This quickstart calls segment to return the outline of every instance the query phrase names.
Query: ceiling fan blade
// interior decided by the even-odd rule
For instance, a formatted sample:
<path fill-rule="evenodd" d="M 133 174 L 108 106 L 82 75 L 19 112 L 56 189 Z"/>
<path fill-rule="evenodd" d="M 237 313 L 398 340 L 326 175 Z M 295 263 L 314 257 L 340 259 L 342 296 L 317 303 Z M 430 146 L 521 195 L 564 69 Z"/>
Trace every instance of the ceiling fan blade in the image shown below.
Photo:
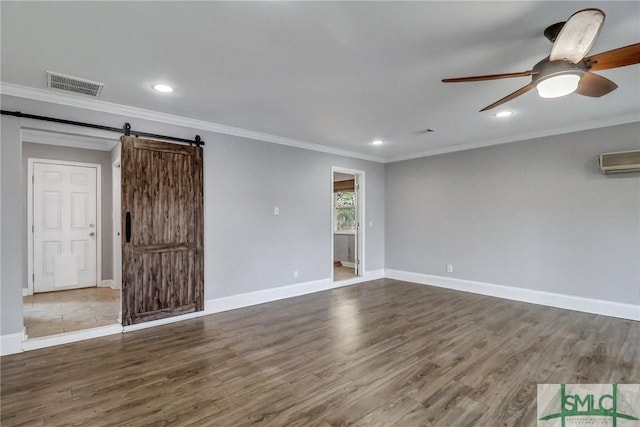
<path fill-rule="evenodd" d="M 600 97 L 609 93 L 618 88 L 617 84 L 610 80 L 597 74 L 590 72 L 588 72 L 583 75 L 575 92 L 581 95 L 592 97 Z"/>
<path fill-rule="evenodd" d="M 626 66 L 640 63 L 640 43 L 631 45 L 593 55 L 585 59 L 587 68 L 591 71 L 597 71 Z"/>
<path fill-rule="evenodd" d="M 534 84 L 529 84 L 525 86 L 510 94 L 482 109 L 481 112 L 494 108 L 511 100 L 529 91 L 534 88 Z"/>
<path fill-rule="evenodd" d="M 530 76 L 536 74 L 538 74 L 532 70 L 527 71 L 512 73 L 499 74 L 485 75 L 465 77 L 453 78 L 442 79 L 442 82 L 448 83 L 467 82 L 479 81 L 501 79 L 505 78 L 522 77 Z"/>
<path fill-rule="evenodd" d="M 593 45 L 602 27 L 605 17 L 605 13 L 598 9 L 584 9 L 573 14 L 563 26 L 554 43 L 552 49 L 549 60 L 552 61 L 566 59 L 575 64 L 581 61 L 586 55 Z"/>

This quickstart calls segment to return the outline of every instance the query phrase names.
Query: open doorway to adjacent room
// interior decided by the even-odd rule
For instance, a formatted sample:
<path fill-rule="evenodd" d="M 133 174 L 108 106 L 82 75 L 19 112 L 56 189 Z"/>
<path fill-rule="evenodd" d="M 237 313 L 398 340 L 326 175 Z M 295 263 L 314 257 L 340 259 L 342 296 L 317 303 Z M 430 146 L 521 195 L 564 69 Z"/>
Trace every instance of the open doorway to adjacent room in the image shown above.
<path fill-rule="evenodd" d="M 362 227 L 361 228 L 364 208 L 363 204 L 364 178 L 364 172 L 334 167 L 332 171 L 332 245 L 333 281 L 349 280 L 362 275 L 364 262 Z"/>
<path fill-rule="evenodd" d="M 22 129 L 22 156 L 27 214 L 28 281 L 23 288 L 23 308 L 25 339 L 40 338 L 114 325 L 119 325 L 121 306 L 121 282 L 118 272 L 120 265 L 115 255 L 118 251 L 120 190 L 118 169 L 120 148 L 118 139 L 66 134 L 41 130 Z"/>

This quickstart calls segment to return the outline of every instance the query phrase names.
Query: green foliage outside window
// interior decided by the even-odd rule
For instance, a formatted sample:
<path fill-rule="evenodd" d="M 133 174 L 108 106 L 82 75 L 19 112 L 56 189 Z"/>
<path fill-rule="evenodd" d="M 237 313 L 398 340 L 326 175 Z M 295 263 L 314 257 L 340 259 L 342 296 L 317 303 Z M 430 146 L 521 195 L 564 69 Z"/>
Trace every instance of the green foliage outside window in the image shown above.
<path fill-rule="evenodd" d="M 356 231 L 356 207 L 355 192 L 339 192 L 335 194 L 336 199 L 335 203 L 336 215 L 336 231 Z"/>

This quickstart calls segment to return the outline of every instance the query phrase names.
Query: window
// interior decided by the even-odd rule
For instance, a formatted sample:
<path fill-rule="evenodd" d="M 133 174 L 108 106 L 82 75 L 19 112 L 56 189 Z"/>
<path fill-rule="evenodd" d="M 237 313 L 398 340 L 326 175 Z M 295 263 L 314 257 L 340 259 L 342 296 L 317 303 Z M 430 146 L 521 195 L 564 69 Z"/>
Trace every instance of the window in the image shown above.
<path fill-rule="evenodd" d="M 334 193 L 335 197 L 335 231 L 356 231 L 356 201 L 355 192 L 351 191 L 346 191 L 344 192 L 338 192 Z"/>

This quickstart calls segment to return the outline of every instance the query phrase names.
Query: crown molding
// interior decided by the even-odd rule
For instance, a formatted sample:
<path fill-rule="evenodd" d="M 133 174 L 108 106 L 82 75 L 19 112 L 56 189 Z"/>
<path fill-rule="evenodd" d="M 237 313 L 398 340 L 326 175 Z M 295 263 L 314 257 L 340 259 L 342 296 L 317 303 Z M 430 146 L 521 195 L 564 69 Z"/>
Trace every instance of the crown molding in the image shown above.
<path fill-rule="evenodd" d="M 219 124 L 207 121 L 195 119 L 128 106 L 95 99 L 84 98 L 43 89 L 24 86 L 0 81 L 0 94 L 83 109 L 135 118 L 195 129 L 267 142 L 347 157 L 383 163 L 385 159 L 377 156 L 373 156 L 314 143 Z"/>
<path fill-rule="evenodd" d="M 546 137 L 594 129 L 631 123 L 640 122 L 640 112 L 634 112 L 619 116 L 606 118 L 599 120 L 586 122 L 569 126 L 534 132 L 520 134 L 504 138 L 492 139 L 432 149 L 405 155 L 391 156 L 385 159 L 384 163 L 390 163 L 443 154 L 474 149 L 479 148 Z"/>
<path fill-rule="evenodd" d="M 640 112 L 635 112 L 615 117 L 611 117 L 558 128 L 548 129 L 501 138 L 484 140 L 432 149 L 413 153 L 385 157 L 369 155 L 319 144 L 219 124 L 202 120 L 195 119 L 128 106 L 95 99 L 91 99 L 38 88 L 29 87 L 0 81 L 0 94 L 73 107 L 163 123 L 178 126 L 272 143 L 358 159 L 366 160 L 380 163 L 390 163 L 431 156 L 533 139 L 635 122 L 640 122 Z"/>

